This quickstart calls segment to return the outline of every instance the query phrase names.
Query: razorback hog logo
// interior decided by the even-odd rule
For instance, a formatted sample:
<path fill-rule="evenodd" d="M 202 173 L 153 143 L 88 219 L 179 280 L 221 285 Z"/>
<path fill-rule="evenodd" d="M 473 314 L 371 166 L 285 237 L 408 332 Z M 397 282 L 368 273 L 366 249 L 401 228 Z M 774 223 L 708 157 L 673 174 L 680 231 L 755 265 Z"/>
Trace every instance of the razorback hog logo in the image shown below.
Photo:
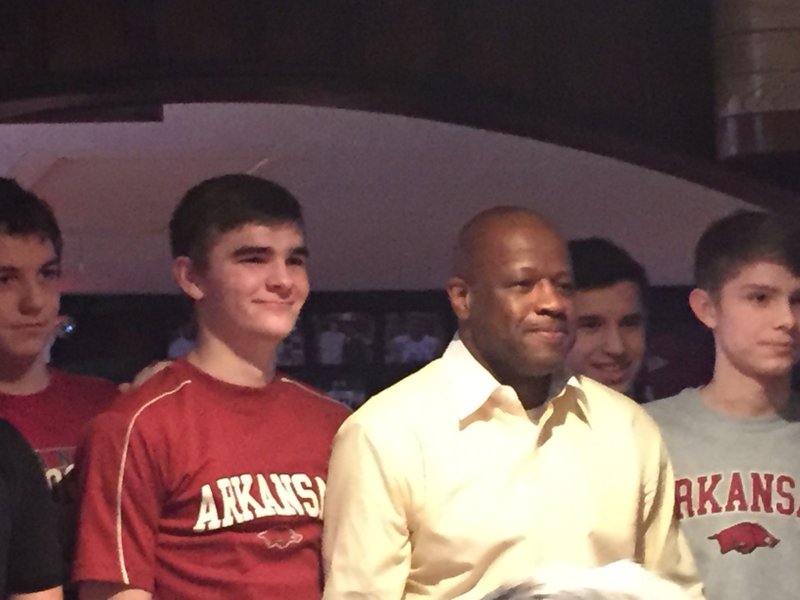
<path fill-rule="evenodd" d="M 291 528 L 273 528 L 261 532 L 256 535 L 264 542 L 267 548 L 276 549 L 285 549 L 293 544 L 298 544 L 303 540 L 303 536 Z"/>
<path fill-rule="evenodd" d="M 721 553 L 724 554 L 734 550 L 743 554 L 751 554 L 756 548 L 763 547 L 767 547 L 771 548 L 777 545 L 781 541 L 759 524 L 751 522 L 742 522 L 722 530 L 707 538 L 715 540 L 719 543 Z"/>

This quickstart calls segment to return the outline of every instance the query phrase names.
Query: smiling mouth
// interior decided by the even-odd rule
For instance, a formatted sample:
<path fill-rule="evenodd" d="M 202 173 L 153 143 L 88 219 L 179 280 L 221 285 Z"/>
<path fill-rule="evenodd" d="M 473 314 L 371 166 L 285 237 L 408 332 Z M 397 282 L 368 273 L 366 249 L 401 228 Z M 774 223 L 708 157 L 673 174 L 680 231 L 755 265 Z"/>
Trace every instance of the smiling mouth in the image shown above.
<path fill-rule="evenodd" d="M 592 364 L 592 367 L 599 370 L 616 371 L 622 371 L 626 370 L 630 367 L 631 363 L 618 363 Z"/>
<path fill-rule="evenodd" d="M 543 335 L 556 336 L 561 336 L 566 335 L 566 329 L 531 329 L 526 332 L 531 333 Z"/>
<path fill-rule="evenodd" d="M 36 330 L 44 329 L 48 325 L 45 323 L 28 323 L 26 324 L 20 324 L 12 327 L 13 329 L 25 331 Z"/>
<path fill-rule="evenodd" d="M 271 300 L 258 300 L 254 303 L 261 305 L 275 306 L 286 307 L 290 307 L 294 306 L 295 302 L 293 301 Z"/>
<path fill-rule="evenodd" d="M 798 352 L 798 345 L 793 343 L 775 343 L 773 344 L 765 344 L 766 347 L 774 351 L 782 353 L 794 353 Z"/>
<path fill-rule="evenodd" d="M 592 369 L 600 376 L 604 379 L 615 383 L 619 383 L 628 378 L 630 374 L 630 364 L 624 366 L 620 365 L 591 365 Z"/>

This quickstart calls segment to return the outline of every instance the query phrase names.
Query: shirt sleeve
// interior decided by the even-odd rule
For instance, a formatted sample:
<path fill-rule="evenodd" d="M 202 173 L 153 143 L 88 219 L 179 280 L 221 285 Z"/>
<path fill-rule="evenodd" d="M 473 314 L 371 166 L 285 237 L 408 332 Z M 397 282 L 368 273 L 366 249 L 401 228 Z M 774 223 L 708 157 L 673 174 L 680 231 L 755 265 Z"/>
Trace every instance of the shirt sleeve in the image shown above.
<path fill-rule="evenodd" d="M 674 473 L 667 451 L 656 425 L 647 417 L 648 425 L 652 425 L 652 430 L 646 443 L 648 447 L 642 454 L 646 457 L 643 524 L 643 567 L 681 586 L 692 599 L 704 599 L 702 585 L 692 556 L 675 514 L 674 493 Z"/>
<path fill-rule="evenodd" d="M 398 599 L 404 596 L 411 560 L 410 526 L 407 514 L 410 503 L 410 490 L 405 481 L 408 469 L 404 469 L 397 457 L 408 457 L 408 452 L 401 453 L 397 437 L 368 432 L 364 426 L 351 418 L 341 428 L 334 441 L 325 499 L 323 543 L 323 564 L 326 578 L 323 598 L 341 600 L 364 598 Z"/>
<path fill-rule="evenodd" d="M 120 413 L 108 412 L 94 419 L 84 442 L 76 456 L 81 498 L 73 579 L 78 582 L 91 580 L 118 583 L 148 591 L 153 591 L 156 541 L 161 503 L 161 477 L 155 457 L 157 450 L 145 440 L 144 427 L 135 417 Z"/>
<path fill-rule="evenodd" d="M 15 472 L 12 527 L 9 543 L 7 571 L 7 593 L 31 593 L 59 586 L 62 582 L 62 565 L 55 508 L 50 497 L 50 491 L 40 465 L 32 449 L 17 431 L 13 430 L 10 439 L 9 448 L 3 449 L 4 459 L 10 462 Z"/>

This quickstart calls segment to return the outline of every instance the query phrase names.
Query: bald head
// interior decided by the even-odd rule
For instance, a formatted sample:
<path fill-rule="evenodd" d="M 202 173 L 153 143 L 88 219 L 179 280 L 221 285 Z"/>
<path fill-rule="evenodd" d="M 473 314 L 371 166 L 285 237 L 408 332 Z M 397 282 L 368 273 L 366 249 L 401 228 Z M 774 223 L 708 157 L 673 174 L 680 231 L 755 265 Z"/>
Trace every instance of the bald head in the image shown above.
<path fill-rule="evenodd" d="M 483 259 L 487 257 L 486 249 L 493 246 L 513 231 L 524 230 L 526 234 L 534 238 L 544 237 L 549 241 L 561 238 L 552 225 L 534 211 L 520 207 L 506 206 L 498 206 L 480 212 L 466 223 L 459 232 L 455 252 L 455 275 L 469 281 L 473 280 L 475 273 Z"/>
<path fill-rule="evenodd" d="M 502 382 L 531 381 L 550 375 L 561 363 L 571 342 L 570 326 L 572 278 L 566 244 L 550 224 L 533 211 L 515 207 L 497 207 L 480 213 L 468 222 L 459 233 L 456 255 L 456 273 L 448 282 L 448 293 L 452 307 L 459 321 L 459 336 L 472 354 Z"/>

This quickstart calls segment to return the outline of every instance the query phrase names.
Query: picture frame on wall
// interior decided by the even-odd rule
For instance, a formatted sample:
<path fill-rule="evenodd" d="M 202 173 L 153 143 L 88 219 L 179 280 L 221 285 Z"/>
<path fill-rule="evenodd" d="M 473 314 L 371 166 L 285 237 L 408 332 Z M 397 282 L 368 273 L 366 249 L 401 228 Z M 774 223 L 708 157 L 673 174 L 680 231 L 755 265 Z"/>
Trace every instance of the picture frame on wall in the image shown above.
<path fill-rule="evenodd" d="M 349 311 L 341 311 L 316 314 L 312 316 L 315 354 L 317 364 L 327 366 L 369 364 L 373 362 L 375 356 L 374 351 L 376 327 L 375 316 L 367 312 Z"/>
<path fill-rule="evenodd" d="M 444 325 L 442 321 L 442 315 L 433 311 L 425 311 L 412 310 L 401 312 L 390 312 L 385 314 L 384 345 L 384 363 L 389 364 L 425 364 L 440 356 L 447 342 Z"/>

